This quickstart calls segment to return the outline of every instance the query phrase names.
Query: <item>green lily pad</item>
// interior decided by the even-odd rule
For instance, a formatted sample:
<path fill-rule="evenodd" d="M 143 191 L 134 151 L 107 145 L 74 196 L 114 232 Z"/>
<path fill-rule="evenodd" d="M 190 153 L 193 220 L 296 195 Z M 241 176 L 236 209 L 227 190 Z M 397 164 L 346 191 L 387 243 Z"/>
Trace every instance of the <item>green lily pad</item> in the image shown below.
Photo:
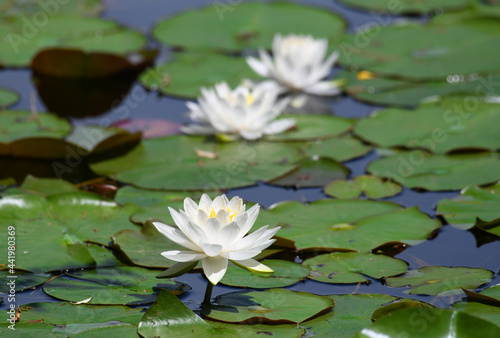
<path fill-rule="evenodd" d="M 380 77 L 372 73 L 367 75 L 376 77 L 372 78 L 358 78 L 367 73 L 361 72 L 357 73 L 348 71 L 343 71 L 337 75 L 337 78 L 345 78 L 348 82 L 344 90 L 350 95 L 361 101 L 381 105 L 390 105 L 408 107 L 414 107 L 423 102 L 450 95 L 462 94 L 463 95 L 474 95 L 481 94 L 496 95 L 500 93 L 500 84 L 499 86 L 500 75 L 492 74 L 484 75 L 469 75 L 466 80 L 461 81 L 459 75 L 451 75 L 450 83 L 444 78 L 440 81 L 435 80 L 431 81 L 419 82 L 392 78 Z M 460 80 L 456 83 L 454 79 Z"/>
<path fill-rule="evenodd" d="M 304 34 L 329 39 L 330 43 L 336 41 L 343 32 L 345 27 L 345 22 L 335 13 L 322 9 L 293 3 L 276 1 L 277 2 L 256 2 L 228 3 L 218 2 L 200 9 L 183 12 L 173 17 L 160 21 L 153 31 L 154 37 L 165 44 L 186 49 L 201 49 L 233 51 L 238 51 L 248 48 L 270 48 L 275 34 Z M 274 20 L 280 16 L 280 21 Z"/>
<path fill-rule="evenodd" d="M 337 337 L 352 337 L 352 335 L 372 323 L 371 319 L 372 313 L 386 304 L 393 304 L 400 301 L 397 297 L 381 294 L 347 294 L 345 295 L 330 295 L 329 297 L 334 299 L 336 305 L 333 312 L 329 313 L 307 322 L 301 325 L 306 329 L 308 334 L 320 337 L 327 337 L 333 334 Z"/>
<path fill-rule="evenodd" d="M 436 308 L 432 305 L 424 302 L 417 301 L 412 299 L 401 299 L 398 301 L 396 301 L 383 306 L 374 311 L 371 317 L 372 321 L 375 322 L 380 318 L 392 312 L 397 311 L 402 309 L 413 308 Z"/>
<path fill-rule="evenodd" d="M 377 279 L 390 276 L 401 274 L 407 271 L 407 264 L 401 260 L 386 256 L 367 253 L 345 252 L 334 252 L 336 253 L 325 254 L 316 256 L 303 262 L 304 265 L 310 268 L 309 278 L 318 281 L 328 283 L 356 283 L 370 281 L 364 275 Z"/>
<path fill-rule="evenodd" d="M 278 234 L 279 237 L 292 241 L 294 246 L 299 249 L 326 248 L 339 248 L 367 252 L 387 242 L 397 241 L 413 245 L 424 241 L 430 234 L 441 226 L 439 221 L 431 219 L 416 208 L 403 209 L 394 203 L 363 200 L 333 200 L 329 199 L 317 201 L 307 205 L 297 202 L 287 202 L 281 203 L 268 210 L 261 210 L 256 224 L 253 228 L 268 224 L 272 227 L 278 225 L 282 227 Z M 400 226 L 405 223 L 405 227 Z"/>
<path fill-rule="evenodd" d="M 475 226 L 476 227 L 483 231 L 487 232 L 498 237 L 500 237 L 500 218 L 498 218 L 491 221 L 487 222 L 480 220 L 482 219 L 477 219 Z"/>
<path fill-rule="evenodd" d="M 428 266 L 415 270 L 411 270 L 401 277 L 391 277 L 386 279 L 386 285 L 393 287 L 400 287 L 409 285 L 411 287 L 410 294 L 437 295 L 444 296 L 463 293 L 462 288 L 467 288 L 474 289 L 485 283 L 489 283 L 492 279 L 493 273 L 488 270 L 475 268 L 459 267 Z"/>
<path fill-rule="evenodd" d="M 18 101 L 19 99 L 19 95 L 15 92 L 4 88 L 0 88 L 0 108 L 3 109 L 8 106 L 12 105 Z"/>
<path fill-rule="evenodd" d="M 113 251 L 104 246 L 96 244 L 90 243 L 86 243 L 87 248 L 96 262 L 96 267 L 103 267 L 120 266 L 125 264 L 118 260 L 116 256 L 114 255 Z"/>
<path fill-rule="evenodd" d="M 264 335 L 275 335 L 281 337 L 292 337 L 299 338 L 304 334 L 304 330 L 294 325 L 246 325 L 230 324 L 203 320 L 194 313 L 171 293 L 165 290 L 162 290 L 156 302 L 146 311 L 139 325 L 138 333 L 143 337 L 149 338 L 158 337 L 177 337 L 186 336 L 209 337 L 227 337 L 231 338 L 248 337 L 261 337 Z"/>
<path fill-rule="evenodd" d="M 8 270 L 0 270 L 0 275 L 3 281 L 9 282 L 15 280 L 15 291 L 22 291 L 28 289 L 33 288 L 45 282 L 49 279 L 50 275 L 48 274 L 34 274 L 26 271 L 20 270 L 16 270 L 12 271 Z M 9 293 L 10 289 L 10 285 L 3 283 L 0 286 L 0 292 L 5 294 Z"/>
<path fill-rule="evenodd" d="M 458 302 L 453 305 L 453 309 L 463 312 L 473 316 L 478 317 L 491 323 L 499 326 L 500 320 L 500 307 L 494 306 L 473 302 Z"/>
<path fill-rule="evenodd" d="M 92 164 L 91 168 L 98 174 L 112 177 L 120 181 L 133 183 L 137 187 L 154 189 L 177 190 L 215 190 L 253 185 L 257 181 L 268 181 L 285 174 L 295 168 L 294 162 L 299 156 L 297 146 L 290 144 L 271 142 L 257 142 L 251 143 L 229 142 L 224 143 L 206 142 L 204 137 L 181 136 L 181 135 L 145 140 L 133 150 L 122 157 Z M 215 158 L 209 158 L 197 155 L 197 150 L 211 152 Z"/>
<path fill-rule="evenodd" d="M 35 194 L 43 196 L 48 196 L 57 194 L 61 193 L 72 192 L 78 192 L 79 190 L 76 186 L 67 181 L 59 179 L 49 178 L 37 178 L 28 174 L 22 184 L 19 188 L 11 188 L 2 193 L 3 196 L 7 195 L 20 194 L 22 193 Z"/>
<path fill-rule="evenodd" d="M 224 322 L 235 323 L 247 323 L 298 324 L 330 311 L 333 307 L 335 303 L 332 299 L 326 296 L 320 296 L 306 292 L 292 291 L 285 289 L 278 288 L 262 291 L 245 291 L 228 293 L 216 297 L 213 305 L 208 309 L 203 309 L 202 314 L 208 318 Z"/>
<path fill-rule="evenodd" d="M 448 190 L 459 190 L 469 185 L 494 183 L 500 179 L 500 162 L 498 155 L 486 153 L 474 154 L 440 155 L 432 155 L 419 150 L 407 151 L 380 159 L 369 164 L 367 171 L 376 176 L 390 178 L 406 187 L 413 188 L 420 188 L 433 191 Z"/>
<path fill-rule="evenodd" d="M 500 307 L 500 285 L 496 285 L 491 287 L 490 287 L 483 290 L 478 293 L 465 289 L 463 290 L 467 296 L 467 302 L 476 302 L 498 307 Z"/>
<path fill-rule="evenodd" d="M 0 19 L 6 19 L 13 16 L 17 16 L 21 14 L 27 15 L 28 19 L 32 19 L 35 14 L 42 11 L 51 16 L 56 14 L 71 14 L 85 16 L 85 17 L 98 16 L 104 10 L 100 0 L 83 0 L 76 2 L 70 2 L 64 3 L 63 1 L 54 3 L 50 2 L 45 4 L 43 6 L 36 0 L 25 0 L 21 1 L 13 0 L 4 0 L 2 3 L 2 10 L 0 14 Z M 43 17 L 43 14 L 39 14 L 40 17 Z"/>
<path fill-rule="evenodd" d="M 341 0 L 341 2 L 347 5 L 365 10 L 369 10 L 377 12 L 387 12 L 393 14 L 427 14 L 436 12 L 436 13 L 440 14 L 444 11 L 456 11 L 464 9 L 476 4 L 476 0 L 438 0 L 440 1 L 430 0 L 417 1 L 411 0 L 405 0 L 397 2 L 393 2 L 390 0 L 379 0 L 367 2 L 360 0 Z"/>
<path fill-rule="evenodd" d="M 452 106 L 464 106 L 469 97 L 456 97 L 435 103 L 422 105 L 417 110 L 387 109 L 379 111 L 367 118 L 359 121 L 355 128 L 356 135 L 367 141 L 380 147 L 389 148 L 389 147 L 422 148 L 435 153 L 445 153 L 453 150 L 473 148 L 471 149 L 495 150 L 500 148 L 500 139 L 496 137 L 497 133 L 495 126 L 500 124 L 500 110 L 497 103 L 482 102 L 476 98 L 472 98 L 477 104 L 472 111 L 454 111 Z M 382 128 L 388 128 L 393 131 L 389 133 L 381 133 Z"/>
<path fill-rule="evenodd" d="M 392 312 L 381 318 L 371 325 L 365 328 L 353 336 L 357 338 L 378 336 L 391 337 L 398 337 L 403 335 L 410 337 L 444 337 L 453 335 L 463 337 L 474 337 L 478 336 L 487 337 L 497 337 L 500 333 L 500 327 L 489 322 L 461 311 L 457 311 L 442 309 L 410 308 Z"/>
<path fill-rule="evenodd" d="M 368 199 L 377 199 L 394 196 L 398 194 L 402 191 L 402 187 L 396 183 L 373 176 L 362 175 L 356 177 L 352 180 L 336 180 L 327 185 L 324 189 L 324 193 L 327 195 L 338 198 L 357 198 L 363 193 Z"/>
<path fill-rule="evenodd" d="M 373 28 L 358 33 L 354 35 L 346 35 L 343 42 L 338 46 L 341 51 L 339 62 L 346 66 L 364 69 L 385 76 L 391 76 L 419 80 L 437 80 L 442 81 L 455 74 L 464 77 L 475 73 L 482 74 L 497 71 L 500 67 L 500 60 L 494 58 L 500 51 L 500 45 L 494 43 L 500 38 L 500 24 L 496 18 L 480 18 L 475 20 L 469 20 L 447 23 L 413 24 L 395 25 L 383 27 L 376 26 L 376 35 Z"/>
<path fill-rule="evenodd" d="M 84 302 L 85 304 L 128 305 L 139 305 L 151 303 L 155 301 L 161 289 L 166 289 L 175 294 L 182 294 L 192 289 L 186 284 L 164 279 L 160 280 L 155 278 L 159 271 L 151 270 L 135 267 L 129 267 L 123 266 L 121 267 L 98 268 L 94 270 L 90 270 L 67 273 L 70 277 L 75 277 L 82 280 L 77 280 L 62 278 L 57 278 L 45 284 L 43 288 L 45 293 L 56 298 L 73 302 Z"/>
<path fill-rule="evenodd" d="M 450 199 L 444 199 L 440 201 L 436 209 L 436 213 L 444 218 L 452 226 L 462 229 L 469 229 L 473 227 L 477 218 L 487 222 L 495 219 L 500 218 L 500 183 L 483 188 L 475 186 L 470 186 L 465 188 L 460 192 L 460 196 Z"/>
<path fill-rule="evenodd" d="M 290 114 L 280 115 L 280 118 L 294 119 L 296 123 L 295 129 L 279 134 L 266 136 L 266 140 L 279 141 L 295 141 L 310 140 L 328 138 L 342 134 L 350 130 L 353 124 L 353 120 L 329 115 L 312 115 Z"/>
<path fill-rule="evenodd" d="M 225 285 L 240 287 L 261 288 L 275 288 L 293 285 L 306 277 L 309 273 L 309 269 L 306 267 L 299 264 L 282 260 L 264 260 L 261 263 L 271 268 L 275 272 L 271 273 L 264 273 L 252 272 L 230 264 L 226 273 L 220 282 Z"/>
<path fill-rule="evenodd" d="M 1 24 L 0 33 L 5 38 L 0 41 L 0 65 L 14 67 L 28 67 L 35 54 L 45 48 L 56 47 L 76 48 L 85 51 L 112 53 L 123 55 L 140 50 L 146 46 L 146 38 L 139 32 L 125 28 L 112 21 L 97 18 L 83 17 L 72 14 L 59 14 L 49 17 L 41 10 L 40 13 L 45 15 L 46 24 L 39 26 L 40 19 L 32 21 L 22 14 L 0 19 Z"/>
<path fill-rule="evenodd" d="M 325 140 L 311 141 L 302 146 L 303 151 L 309 156 L 314 158 L 325 157 L 331 158 L 337 161 L 342 162 L 357 158 L 367 154 L 371 151 L 372 147 L 365 145 L 357 139 L 350 136 L 344 136 L 339 138 L 330 138 Z"/>
<path fill-rule="evenodd" d="M 133 264 L 145 267 L 156 268 L 167 268 L 172 266 L 177 263 L 161 256 L 161 252 L 172 250 L 186 249 L 173 242 L 158 232 L 155 226 L 150 222 L 146 222 L 142 227 L 140 231 L 134 230 L 122 230 L 113 235 L 113 248 L 119 257 Z"/>
<path fill-rule="evenodd" d="M 275 180 L 270 181 L 271 184 L 289 187 L 301 188 L 304 187 L 314 187 L 323 186 L 332 180 L 348 178 L 350 170 L 338 162 L 327 157 L 326 158 L 312 159 L 301 160 L 301 161 L 297 163 L 299 165 L 298 169 L 287 174 Z"/>
<path fill-rule="evenodd" d="M 122 306 L 106 306 L 84 305 L 76 305 L 64 302 L 53 302 L 49 303 L 33 303 L 20 306 L 22 310 L 20 319 L 15 325 L 15 332 L 17 336 L 28 337 L 64 337 L 78 333 L 93 332 L 95 337 L 95 333 L 107 328 L 114 328 L 112 332 L 121 327 L 132 327 L 136 331 L 141 318 L 143 314 L 143 309 L 139 307 L 133 308 Z M 7 337 L 12 331 L 2 324 L 6 321 L 3 317 L 0 329 L 0 334 Z M 7 312 L 2 311 L 2 315 Z"/>
<path fill-rule="evenodd" d="M 157 90 L 164 94 L 186 98 L 195 98 L 201 96 L 200 87 L 211 87 L 220 82 L 226 82 L 232 87 L 239 85 L 243 79 L 255 79 L 259 78 L 247 64 L 244 58 L 238 57 L 231 57 L 219 54 L 183 53 L 175 53 L 173 60 L 157 67 L 146 70 L 139 78 L 140 82 L 147 88 L 153 90 Z"/>
<path fill-rule="evenodd" d="M 0 226 L 7 233 L 8 227 L 14 227 L 16 235 L 16 268 L 37 272 L 75 268 L 93 267 L 96 263 L 89 251 L 83 242 L 87 241 L 107 245 L 112 235 L 119 229 L 131 229 L 138 228 L 127 219 L 138 207 L 131 205 L 121 207 L 114 202 L 106 200 L 95 194 L 86 192 L 76 192 L 53 195 L 48 197 L 29 194 L 6 196 L 0 200 Z M 1 249 L 7 252 L 7 241 L 3 241 L 0 245 Z M 7 256 L 4 263 L 7 265 Z"/>

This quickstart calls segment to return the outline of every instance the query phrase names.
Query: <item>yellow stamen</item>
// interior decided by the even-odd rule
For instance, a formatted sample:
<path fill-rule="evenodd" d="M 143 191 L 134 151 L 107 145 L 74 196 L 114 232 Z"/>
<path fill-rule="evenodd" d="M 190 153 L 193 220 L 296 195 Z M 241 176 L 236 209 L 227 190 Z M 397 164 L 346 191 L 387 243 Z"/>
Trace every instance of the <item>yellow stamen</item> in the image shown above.
<path fill-rule="evenodd" d="M 247 105 L 251 105 L 254 101 L 254 98 L 252 94 L 250 92 L 247 96 L 246 101 Z"/>
<path fill-rule="evenodd" d="M 231 223 L 236 216 L 238 212 L 239 211 L 235 211 L 231 216 L 231 210 L 232 209 L 228 208 L 226 209 L 229 215 L 229 216 Z M 210 218 L 216 218 L 217 215 L 214 208 L 212 207 L 210 211 L 209 219 Z"/>

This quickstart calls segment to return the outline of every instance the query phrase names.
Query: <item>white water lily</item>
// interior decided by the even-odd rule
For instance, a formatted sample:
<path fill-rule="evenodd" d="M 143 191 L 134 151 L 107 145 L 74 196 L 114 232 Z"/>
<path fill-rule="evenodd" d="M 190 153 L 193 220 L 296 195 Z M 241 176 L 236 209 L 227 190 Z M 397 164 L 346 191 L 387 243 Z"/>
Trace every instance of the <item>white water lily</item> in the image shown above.
<path fill-rule="evenodd" d="M 283 110 L 289 102 L 288 98 L 277 100 L 278 92 L 259 86 L 251 89 L 241 85 L 232 91 L 226 82 L 217 84 L 214 89 L 201 88 L 202 95 L 198 100 L 198 104 L 188 101 L 187 106 L 190 110 L 190 118 L 194 123 L 180 128 L 184 133 L 208 135 L 219 134 L 227 135 L 231 137 L 241 137 L 248 140 L 255 140 L 265 135 L 276 134 L 292 128 L 295 124 L 294 119 L 275 119 Z"/>
<path fill-rule="evenodd" d="M 240 266 L 252 271 L 263 272 L 274 272 L 270 269 L 252 258 L 276 241 L 271 239 L 280 228 L 276 227 L 268 230 L 267 225 L 246 236 L 256 219 L 260 208 L 258 203 L 245 212 L 245 206 L 241 198 L 235 196 L 229 201 L 225 195 L 217 196 L 213 201 L 204 193 L 198 205 L 188 197 L 184 201 L 184 209 L 178 212 L 169 207 L 170 213 L 179 229 L 159 222 L 153 222 L 156 228 L 165 236 L 174 242 L 186 248 L 188 250 L 171 250 L 160 253 L 165 257 L 174 261 L 181 262 L 166 271 L 167 275 L 169 270 L 173 271 L 172 275 L 178 275 L 179 271 L 186 272 L 196 265 L 201 259 L 204 273 L 212 284 L 217 284 L 226 272 L 229 260 Z"/>
<path fill-rule="evenodd" d="M 328 43 L 327 39 L 315 39 L 309 35 L 293 35 L 283 36 L 279 34 L 274 36 L 272 48 L 273 58 L 263 49 L 259 50 L 260 60 L 254 57 L 248 57 L 246 60 L 249 66 L 258 74 L 269 79 L 261 84 L 268 88 L 275 88 L 281 92 L 292 91 L 302 91 L 310 94 L 319 95 L 334 95 L 340 92 L 338 83 L 334 81 L 321 81 L 329 75 L 332 67 L 338 58 L 339 52 L 334 52 L 325 60 L 328 47 Z"/>

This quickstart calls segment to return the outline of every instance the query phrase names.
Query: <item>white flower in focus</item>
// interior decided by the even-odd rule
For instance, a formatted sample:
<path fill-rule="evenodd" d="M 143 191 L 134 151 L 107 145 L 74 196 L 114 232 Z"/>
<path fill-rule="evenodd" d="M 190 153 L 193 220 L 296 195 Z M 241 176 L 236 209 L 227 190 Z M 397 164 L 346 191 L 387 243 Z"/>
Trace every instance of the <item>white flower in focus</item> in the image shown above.
<path fill-rule="evenodd" d="M 258 75 L 271 79 L 263 82 L 263 86 L 270 88 L 277 88 L 280 92 L 291 91 L 302 91 L 310 94 L 319 95 L 334 95 L 340 93 L 338 83 L 334 81 L 321 81 L 329 75 L 332 67 L 340 54 L 334 51 L 325 61 L 328 45 L 327 39 L 315 39 L 309 35 L 289 35 L 285 37 L 279 34 L 274 36 L 272 49 L 273 58 L 263 49 L 259 49 L 260 60 L 254 57 L 248 57 L 246 60 L 248 64 Z"/>
<path fill-rule="evenodd" d="M 238 197 L 234 197 L 229 201 L 225 195 L 218 196 L 213 201 L 204 193 L 198 205 L 188 197 L 184 201 L 184 209 L 178 212 L 171 208 L 168 209 L 179 229 L 158 222 L 152 222 L 155 226 L 164 236 L 186 248 L 188 250 L 171 250 L 160 253 L 165 257 L 174 261 L 180 262 L 170 269 L 178 271 L 190 270 L 201 259 L 205 274 L 212 284 L 217 284 L 226 272 L 229 260 L 240 266 L 252 271 L 263 272 L 274 272 L 270 269 L 252 258 L 276 241 L 271 239 L 280 228 L 279 226 L 269 230 L 267 225 L 246 236 L 259 214 L 259 205 L 255 205 L 246 211 L 242 199 Z"/>
<path fill-rule="evenodd" d="M 180 129 L 187 134 L 200 134 L 204 135 L 223 134 L 239 137 L 249 140 L 255 140 L 265 135 L 276 134 L 292 128 L 295 124 L 294 119 L 274 119 L 283 111 L 290 99 L 277 100 L 278 92 L 259 86 L 252 89 L 241 86 L 232 91 L 226 82 L 217 84 L 214 89 L 201 88 L 202 95 L 198 100 L 198 104 L 188 101 L 187 106 L 190 110 L 190 117 L 194 124 L 184 126 Z"/>

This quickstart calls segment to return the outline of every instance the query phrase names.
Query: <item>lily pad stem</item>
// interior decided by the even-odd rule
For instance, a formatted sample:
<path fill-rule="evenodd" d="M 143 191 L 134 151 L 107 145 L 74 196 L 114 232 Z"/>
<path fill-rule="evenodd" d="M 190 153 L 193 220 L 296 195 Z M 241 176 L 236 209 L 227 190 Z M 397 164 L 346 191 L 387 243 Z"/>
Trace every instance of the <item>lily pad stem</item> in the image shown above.
<path fill-rule="evenodd" d="M 203 299 L 203 304 L 208 305 L 210 305 L 211 301 L 211 297 L 213 288 L 214 285 L 209 281 L 207 281 L 207 287 L 205 292 L 204 301 Z"/>

